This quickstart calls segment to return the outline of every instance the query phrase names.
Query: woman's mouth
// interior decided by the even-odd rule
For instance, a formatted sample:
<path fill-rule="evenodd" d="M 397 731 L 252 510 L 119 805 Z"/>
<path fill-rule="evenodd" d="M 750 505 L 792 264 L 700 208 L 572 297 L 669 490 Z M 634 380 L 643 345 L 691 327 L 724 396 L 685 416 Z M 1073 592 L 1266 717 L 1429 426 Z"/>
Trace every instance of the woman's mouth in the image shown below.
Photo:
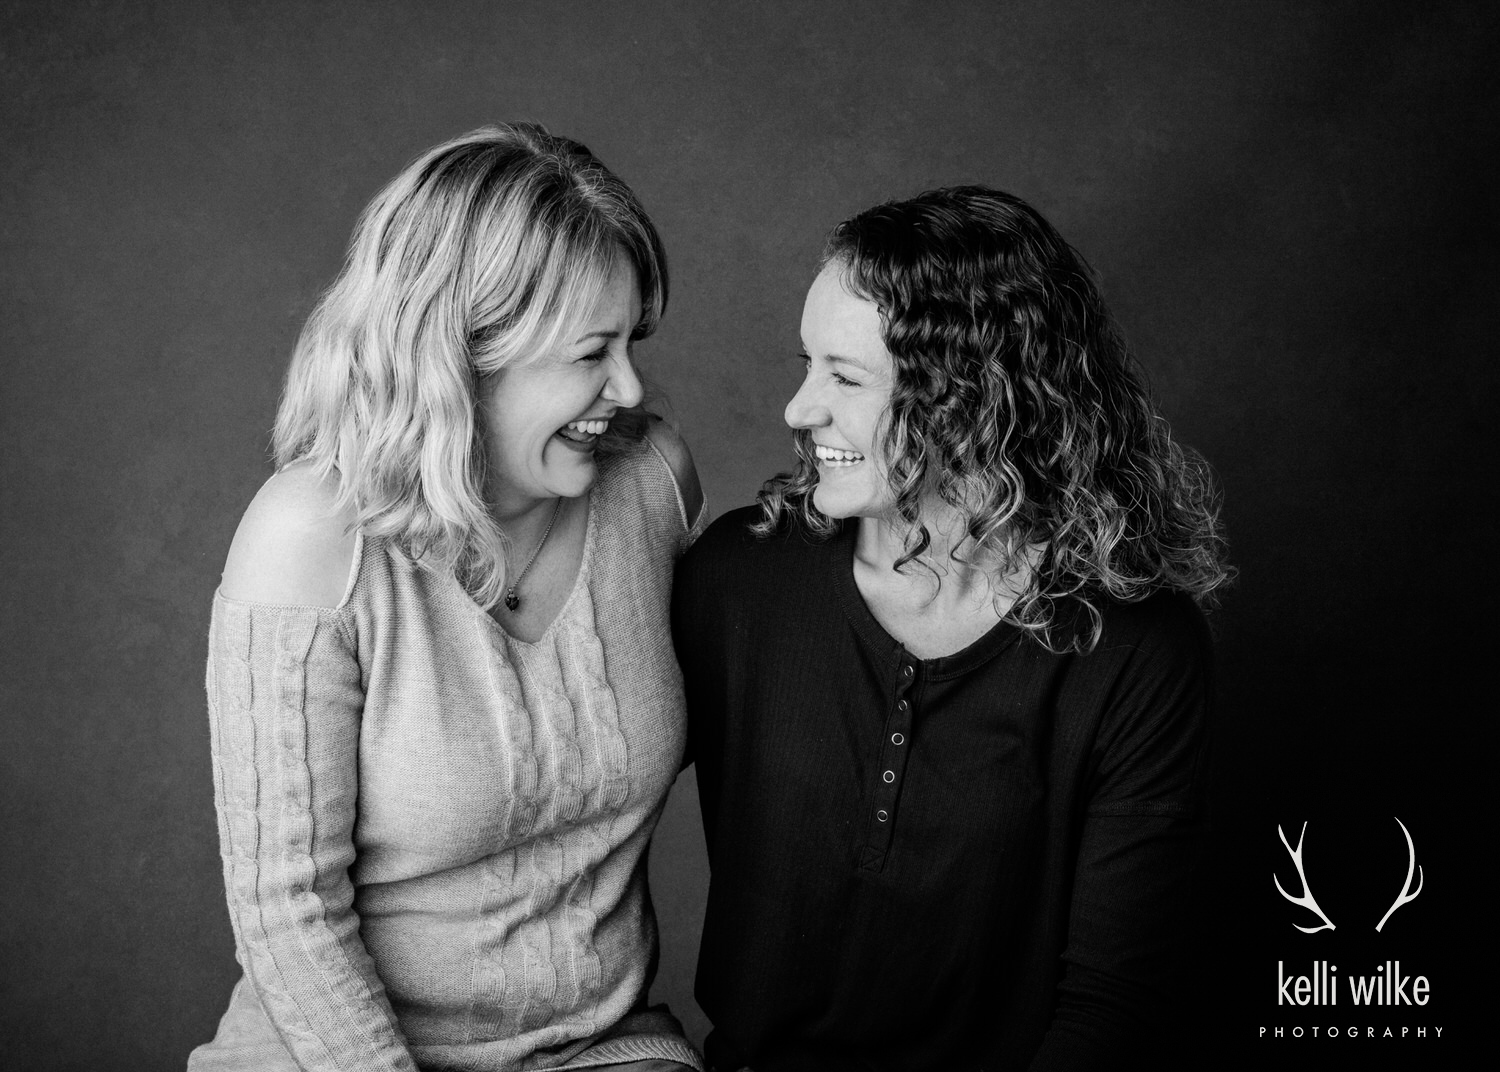
<path fill-rule="evenodd" d="M 554 434 L 570 445 L 581 447 L 592 447 L 606 430 L 609 423 L 607 419 L 584 419 L 570 422 Z"/>
<path fill-rule="evenodd" d="M 831 467 L 846 467 L 856 465 L 864 460 L 864 455 L 851 450 L 843 450 L 814 443 L 814 451 L 819 464 Z"/>

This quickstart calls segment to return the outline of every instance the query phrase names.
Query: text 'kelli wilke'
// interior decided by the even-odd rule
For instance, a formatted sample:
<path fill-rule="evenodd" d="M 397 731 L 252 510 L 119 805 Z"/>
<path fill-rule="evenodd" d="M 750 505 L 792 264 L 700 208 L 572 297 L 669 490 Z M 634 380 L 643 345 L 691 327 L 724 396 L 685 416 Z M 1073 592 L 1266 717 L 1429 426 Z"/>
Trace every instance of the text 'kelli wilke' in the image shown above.
<path fill-rule="evenodd" d="M 1426 1005 L 1430 999 L 1431 982 L 1424 976 L 1403 975 L 1399 960 L 1379 965 L 1373 974 L 1366 976 L 1345 976 L 1349 1000 L 1355 1005 Z M 1338 967 L 1326 961 L 1314 961 L 1310 975 L 1287 975 L 1283 961 L 1278 961 L 1277 1005 L 1337 1005 L 1339 993 Z"/>

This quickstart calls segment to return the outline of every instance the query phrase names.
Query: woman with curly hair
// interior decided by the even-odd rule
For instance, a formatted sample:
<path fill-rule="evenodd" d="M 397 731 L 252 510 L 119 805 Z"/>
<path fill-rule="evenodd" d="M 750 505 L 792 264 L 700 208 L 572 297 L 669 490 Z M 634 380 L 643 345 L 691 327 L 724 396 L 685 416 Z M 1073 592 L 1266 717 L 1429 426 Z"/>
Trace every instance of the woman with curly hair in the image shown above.
<path fill-rule="evenodd" d="M 1204 739 L 1212 650 L 1200 605 L 1229 577 L 1208 468 L 1174 442 L 1153 407 L 1081 257 L 1024 201 L 980 186 L 937 190 L 865 211 L 834 229 L 801 319 L 807 377 L 786 409 L 799 464 L 763 487 L 759 506 L 723 516 L 679 565 L 673 612 L 712 872 L 696 990 L 714 1028 L 706 1050 L 711 1067 L 726 1070 L 1112 1068 L 1160 1047 L 1151 1026 L 1171 1014 L 1204 819 Z"/>
<path fill-rule="evenodd" d="M 646 846 L 681 762 L 686 734 L 681 683 L 667 628 L 672 566 L 702 524 L 702 500 L 685 446 L 643 415 L 632 344 L 653 331 L 667 303 L 666 261 L 657 232 L 632 192 L 582 145 L 521 123 L 478 130 L 422 154 L 378 195 L 359 220 L 344 269 L 309 319 L 293 358 L 274 432 L 278 471 L 260 490 L 238 528 L 213 607 L 208 680 L 216 802 L 227 892 L 241 977 L 214 1039 L 190 1056 L 191 1070 L 299 1070 L 701 1069 L 701 1061 L 665 1008 L 646 1008 L 657 938 L 646 882 Z"/>

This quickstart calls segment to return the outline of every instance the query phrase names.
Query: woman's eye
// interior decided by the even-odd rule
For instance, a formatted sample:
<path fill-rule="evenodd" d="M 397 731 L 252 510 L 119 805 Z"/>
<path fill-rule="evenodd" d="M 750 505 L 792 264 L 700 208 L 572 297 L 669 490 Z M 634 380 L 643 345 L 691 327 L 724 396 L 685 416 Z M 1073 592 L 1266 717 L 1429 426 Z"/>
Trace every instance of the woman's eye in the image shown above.
<path fill-rule="evenodd" d="M 856 387 L 861 386 L 858 382 L 847 377 L 836 371 L 831 371 L 827 374 L 836 384 L 842 387 Z M 804 351 L 797 354 L 797 359 L 807 371 L 811 371 L 813 362 L 809 354 Z"/>
<path fill-rule="evenodd" d="M 608 347 L 602 347 L 596 351 L 582 355 L 578 360 L 582 362 L 591 364 L 600 362 L 608 358 Z"/>

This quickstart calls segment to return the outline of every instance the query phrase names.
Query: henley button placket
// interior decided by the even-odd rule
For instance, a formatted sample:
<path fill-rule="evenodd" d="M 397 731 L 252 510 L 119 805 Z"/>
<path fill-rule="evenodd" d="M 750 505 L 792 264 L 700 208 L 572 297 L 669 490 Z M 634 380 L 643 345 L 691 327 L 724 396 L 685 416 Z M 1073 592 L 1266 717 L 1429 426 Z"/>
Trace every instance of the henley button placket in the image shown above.
<path fill-rule="evenodd" d="M 875 770 L 877 779 L 868 798 L 871 802 L 864 841 L 859 857 L 859 865 L 862 870 L 880 871 L 889 850 L 895 824 L 896 803 L 909 749 L 905 746 L 911 732 L 913 706 L 909 696 L 916 679 L 916 666 L 904 658 L 896 674 L 892 697 L 894 701 L 889 708 L 880 742 Z"/>

